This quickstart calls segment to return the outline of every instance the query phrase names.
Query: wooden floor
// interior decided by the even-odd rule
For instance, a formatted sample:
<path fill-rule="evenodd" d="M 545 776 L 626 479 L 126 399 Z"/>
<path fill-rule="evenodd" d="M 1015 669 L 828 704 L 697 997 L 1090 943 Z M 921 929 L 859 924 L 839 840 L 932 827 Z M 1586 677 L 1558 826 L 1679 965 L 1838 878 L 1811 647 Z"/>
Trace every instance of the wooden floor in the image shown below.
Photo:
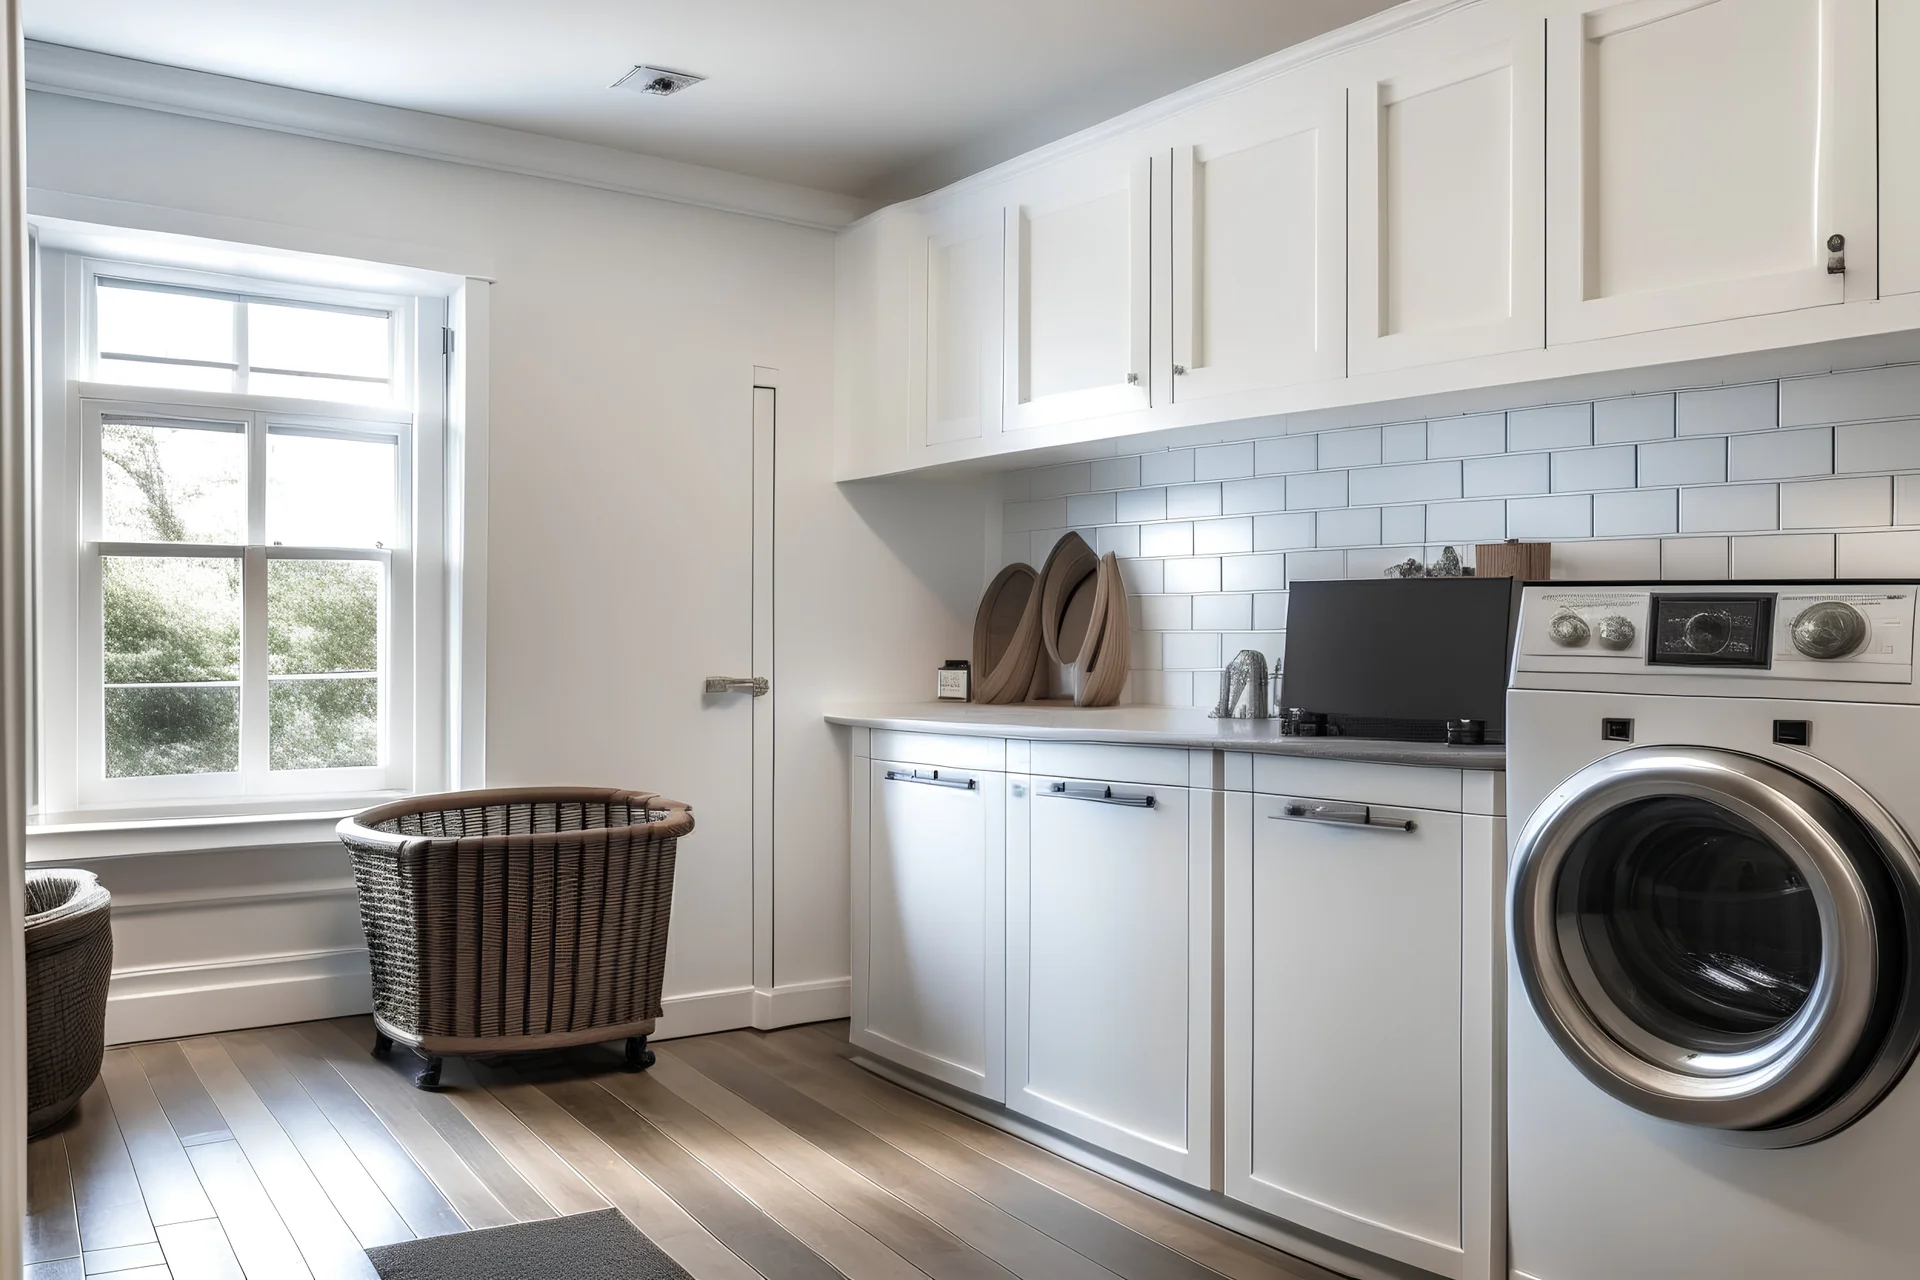
<path fill-rule="evenodd" d="M 75 1280 L 109 1273 L 117 1280 L 374 1280 L 363 1247 L 615 1206 L 696 1277 L 703 1279 L 1052 1280 L 1323 1280 L 1331 1274 L 1217 1227 L 876 1078 L 846 1060 L 845 1023 L 661 1042 L 658 1064 L 643 1076 L 620 1073 L 611 1048 L 519 1059 L 447 1060 L 442 1093 L 419 1093 L 408 1082 L 417 1060 L 400 1049 L 389 1063 L 371 1058 L 372 1022 L 362 1017 L 112 1049 L 100 1079 L 62 1130 L 31 1143 L 27 1280 Z"/>

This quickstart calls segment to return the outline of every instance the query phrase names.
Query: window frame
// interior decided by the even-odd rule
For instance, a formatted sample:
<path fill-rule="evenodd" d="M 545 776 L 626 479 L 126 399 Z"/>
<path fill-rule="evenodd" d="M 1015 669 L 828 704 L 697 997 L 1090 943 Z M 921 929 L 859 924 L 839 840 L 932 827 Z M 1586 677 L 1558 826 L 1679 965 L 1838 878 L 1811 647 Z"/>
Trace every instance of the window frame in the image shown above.
<path fill-rule="evenodd" d="M 63 279 L 46 281 L 61 305 L 47 308 L 44 399 L 38 483 L 39 630 L 36 822 L 151 821 L 340 809 L 446 784 L 446 531 L 447 299 L 374 294 L 67 254 Z M 241 769 L 234 773 L 108 779 L 105 774 L 101 567 L 104 555 L 238 558 L 242 564 Z M 256 299 L 385 311 L 393 316 L 395 403 L 384 405 L 127 385 L 95 381 L 95 286 L 101 278 L 134 280 Z M 267 767 L 266 565 L 273 559 L 369 559 L 382 563 L 381 762 L 374 767 L 274 771 Z M 248 444 L 248 529 L 242 544 L 113 543 L 102 539 L 100 423 L 115 416 L 242 423 Z M 343 438 L 376 438 L 396 443 L 396 534 L 389 548 L 271 547 L 265 538 L 266 445 L 276 427 Z"/>

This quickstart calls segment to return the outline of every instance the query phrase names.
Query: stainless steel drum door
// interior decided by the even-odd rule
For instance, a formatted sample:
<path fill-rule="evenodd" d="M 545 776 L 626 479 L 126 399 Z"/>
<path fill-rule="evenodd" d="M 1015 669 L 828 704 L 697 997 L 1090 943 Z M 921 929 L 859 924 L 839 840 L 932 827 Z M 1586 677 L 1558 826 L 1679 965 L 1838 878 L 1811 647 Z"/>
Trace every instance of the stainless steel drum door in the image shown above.
<path fill-rule="evenodd" d="M 1642 1111 L 1673 1121 L 1721 1130 L 1752 1145 L 1791 1146 L 1826 1137 L 1865 1113 L 1899 1078 L 1920 1044 L 1915 955 L 1920 893 L 1914 849 L 1899 828 L 1869 804 L 1850 809 L 1822 787 L 1766 761 L 1708 748 L 1631 749 L 1588 767 L 1550 795 L 1519 837 L 1509 894 L 1510 923 L 1518 967 L 1534 1010 L 1570 1060 L 1598 1086 Z"/>

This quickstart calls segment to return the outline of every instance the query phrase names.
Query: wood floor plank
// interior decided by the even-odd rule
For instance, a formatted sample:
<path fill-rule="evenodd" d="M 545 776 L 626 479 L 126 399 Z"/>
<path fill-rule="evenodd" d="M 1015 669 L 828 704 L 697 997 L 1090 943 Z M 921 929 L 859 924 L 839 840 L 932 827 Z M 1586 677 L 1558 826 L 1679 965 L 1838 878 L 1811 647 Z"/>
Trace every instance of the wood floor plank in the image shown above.
<path fill-rule="evenodd" d="M 78 1225 L 65 1136 L 60 1132 L 29 1142 L 27 1152 L 28 1202 L 23 1237 L 23 1261 L 31 1264 L 80 1256 Z"/>
<path fill-rule="evenodd" d="M 156 1241 L 135 1170 L 115 1117 L 104 1081 L 97 1079 L 80 1101 L 74 1123 L 65 1135 L 72 1178 L 80 1243 L 83 1250 L 112 1248 Z"/>
<path fill-rule="evenodd" d="M 425 1237 L 464 1231 L 468 1226 L 448 1199 L 365 1102 L 310 1042 L 289 1026 L 250 1033 L 269 1049 L 325 1116 L 416 1236 Z"/>
<path fill-rule="evenodd" d="M 157 1228 L 163 1253 L 170 1270 L 182 1280 L 246 1280 L 221 1222 L 211 1218 L 202 1221 L 172 1224 Z"/>
<path fill-rule="evenodd" d="M 849 1219 L 936 1280 L 1011 1280 L 1012 1273 L 978 1252 L 884 1188 L 872 1182 L 675 1056 L 671 1048 L 663 1047 L 650 1073 L 792 1178 L 809 1187 Z"/>
<path fill-rule="evenodd" d="M 560 1216 L 609 1208 L 609 1202 L 543 1142 L 533 1135 L 516 1116 L 484 1087 L 475 1074 L 475 1065 L 460 1059 L 448 1059 L 443 1070 L 443 1096 L 449 1098 L 465 1117 Z"/>
<path fill-rule="evenodd" d="M 333 1126 L 264 1042 L 244 1032 L 219 1035 L 218 1043 L 336 1208 L 360 1245 L 367 1248 L 413 1239 L 414 1234 Z M 235 1135 L 245 1140 L 238 1127 Z"/>
<path fill-rule="evenodd" d="M 836 1211 L 812 1191 L 792 1179 L 690 1103 L 647 1073 L 631 1074 L 609 1069 L 593 1076 L 596 1083 L 689 1153 L 819 1256 L 848 1275 L 867 1280 L 927 1280 L 927 1275 Z"/>
<path fill-rule="evenodd" d="M 535 1134 L 606 1197 L 625 1217 L 699 1280 L 761 1280 L 757 1273 L 724 1246 L 643 1173 L 629 1163 L 552 1098 L 514 1072 L 504 1071 L 487 1079 L 489 1090 Z"/>
<path fill-rule="evenodd" d="M 926 1124 L 1013 1169 L 1047 1185 L 1234 1280 L 1340 1280 L 1335 1274 L 1157 1199 L 873 1074 L 849 1061 L 858 1050 L 831 1030 L 843 1023 L 825 1023 L 789 1029 L 768 1037 L 768 1043 L 785 1052 L 800 1052 L 816 1060 L 835 1057 L 849 1066 L 847 1078 L 883 1105 Z"/>
<path fill-rule="evenodd" d="M 900 1197 L 1017 1275 L 1079 1280 L 1110 1280 L 1115 1274 L 998 1207 L 984 1201 L 827 1106 L 793 1088 L 730 1043 L 705 1037 L 676 1042 L 673 1049 L 678 1056 L 869 1178 L 888 1187 Z"/>
<path fill-rule="evenodd" d="M 565 1069 L 537 1082 L 542 1090 L 659 1187 L 728 1248 L 764 1276 L 796 1280 L 840 1280 L 840 1273 L 674 1142 L 598 1085 Z"/>
<path fill-rule="evenodd" d="M 29 1264 L 24 1267 L 22 1280 L 83 1280 L 83 1263 L 79 1255 L 69 1258 Z"/>
<path fill-rule="evenodd" d="M 210 1036 L 182 1042 L 181 1049 L 215 1103 L 297 1245 L 310 1270 L 321 1280 L 378 1280 L 354 1232 L 287 1135 L 216 1038 Z M 389 1240 L 412 1238 L 388 1207 L 387 1212 L 397 1236 L 389 1232 Z"/>
<path fill-rule="evenodd" d="M 144 1069 L 152 1089 L 183 1146 L 190 1147 L 204 1142 L 229 1140 L 232 1136 L 213 1101 L 188 1064 L 177 1042 L 167 1041 L 135 1045 L 131 1050 Z"/>
<path fill-rule="evenodd" d="M 112 1249 L 87 1252 L 83 1258 L 83 1271 L 88 1276 L 167 1265 L 159 1243 L 155 1242 Z"/>
<path fill-rule="evenodd" d="M 406 1051 L 397 1049 L 389 1061 L 376 1060 L 366 1048 L 372 1041 L 370 1022 L 366 1034 L 350 1034 L 335 1023 L 314 1023 L 305 1025 L 302 1032 L 327 1048 L 330 1060 L 365 1098 L 372 1089 L 389 1109 L 408 1109 L 427 1124 L 471 1174 L 483 1184 L 512 1222 L 556 1217 L 555 1211 L 445 1096 L 412 1087 L 415 1064 L 405 1061 Z M 370 1096 L 368 1101 L 386 1120 L 387 1116 Z"/>
<path fill-rule="evenodd" d="M 136 1055 L 125 1049 L 115 1049 L 106 1053 L 101 1073 L 147 1206 L 148 1216 L 155 1226 L 213 1217 L 213 1210 L 192 1169 L 183 1146 L 167 1118 Z"/>
<path fill-rule="evenodd" d="M 189 1149 L 190 1159 L 214 1207 L 246 1280 L 313 1280 L 313 1274 L 237 1142 L 230 1139 L 223 1142 L 201 1143 Z"/>

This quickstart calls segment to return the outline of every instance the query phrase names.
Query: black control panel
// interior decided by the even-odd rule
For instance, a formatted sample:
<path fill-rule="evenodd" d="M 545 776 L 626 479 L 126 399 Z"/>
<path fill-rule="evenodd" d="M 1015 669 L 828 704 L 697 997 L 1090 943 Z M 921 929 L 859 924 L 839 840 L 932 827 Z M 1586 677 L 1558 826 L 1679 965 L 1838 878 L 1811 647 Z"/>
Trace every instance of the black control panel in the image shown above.
<path fill-rule="evenodd" d="M 1730 668 L 1766 669 L 1770 666 L 1774 597 L 1770 595 L 1654 595 L 1652 602 L 1652 623 L 1648 659 L 1651 664 Z"/>

